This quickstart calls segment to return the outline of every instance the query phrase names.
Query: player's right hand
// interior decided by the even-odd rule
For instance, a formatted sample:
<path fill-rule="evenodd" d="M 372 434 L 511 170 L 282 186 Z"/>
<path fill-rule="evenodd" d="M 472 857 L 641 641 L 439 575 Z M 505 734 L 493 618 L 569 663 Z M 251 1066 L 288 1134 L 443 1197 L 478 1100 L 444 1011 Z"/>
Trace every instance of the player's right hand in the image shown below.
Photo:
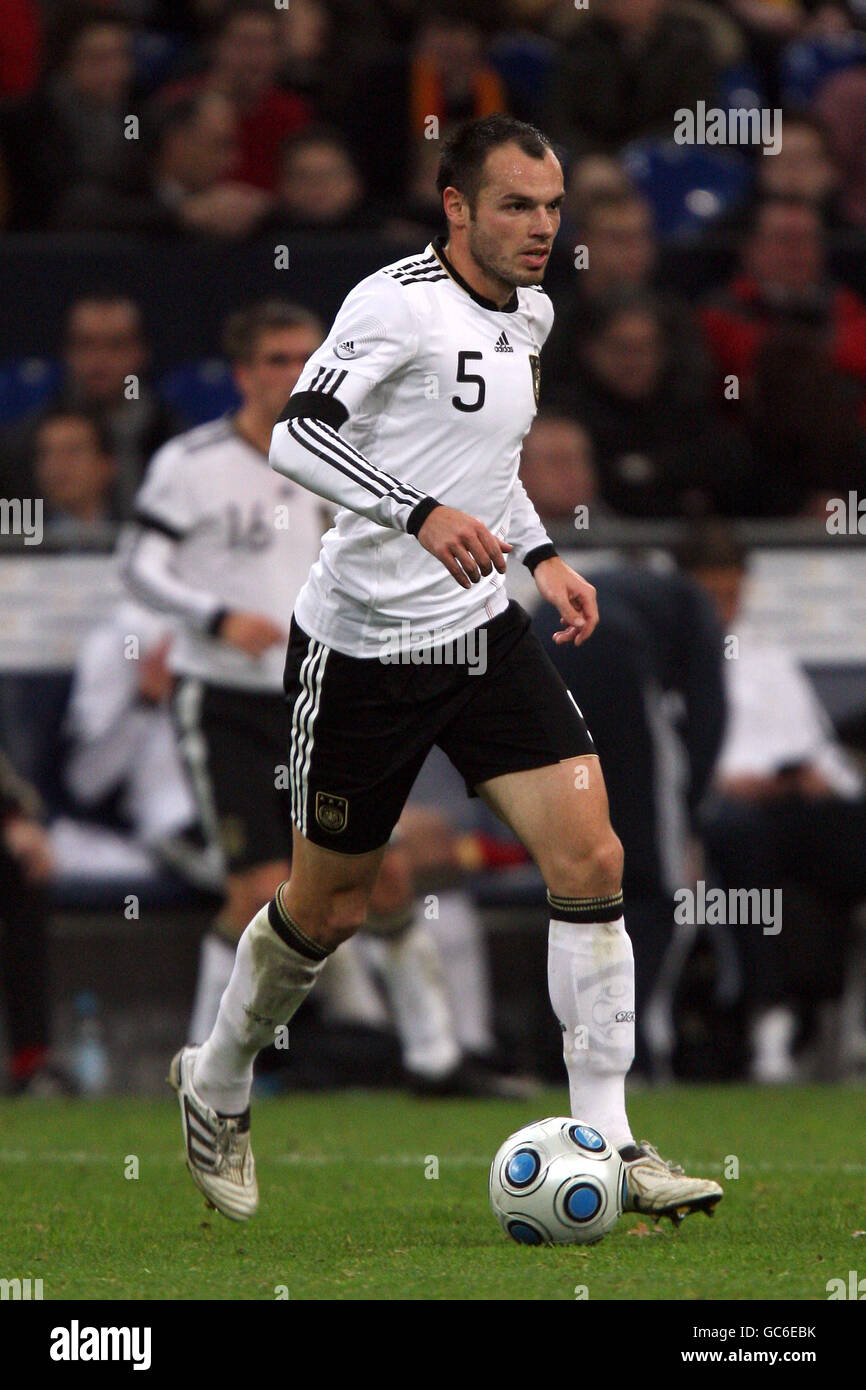
<path fill-rule="evenodd" d="M 275 643 L 288 641 L 288 634 L 268 617 L 256 613 L 244 612 L 230 612 L 223 619 L 219 629 L 219 637 L 223 640 L 252 656 L 258 656 Z"/>
<path fill-rule="evenodd" d="M 461 587 L 468 588 L 485 576 L 489 576 L 494 568 L 503 575 L 506 570 L 505 554 L 513 548 L 508 542 L 499 539 L 482 523 L 468 514 L 440 504 L 431 511 L 418 532 L 417 538 L 423 547 L 443 564 Z"/>

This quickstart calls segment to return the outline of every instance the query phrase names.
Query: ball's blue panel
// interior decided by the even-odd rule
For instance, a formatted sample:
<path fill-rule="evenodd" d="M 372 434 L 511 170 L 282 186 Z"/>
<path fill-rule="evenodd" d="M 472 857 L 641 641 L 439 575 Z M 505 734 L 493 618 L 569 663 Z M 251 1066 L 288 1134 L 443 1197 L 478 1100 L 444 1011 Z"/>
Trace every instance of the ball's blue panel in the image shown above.
<path fill-rule="evenodd" d="M 574 1221 L 583 1222 L 590 1220 L 597 1214 L 602 1204 L 600 1193 L 591 1184 L 579 1184 L 570 1189 L 566 1196 L 564 1205 L 567 1213 Z"/>
<path fill-rule="evenodd" d="M 624 1168 L 623 1172 L 621 1186 L 621 1204 L 624 1212 L 626 1209 L 628 1197 L 628 1189 L 627 1174 Z"/>
<path fill-rule="evenodd" d="M 586 1125 L 576 1124 L 569 1129 L 569 1135 L 576 1144 L 590 1151 L 595 1152 L 601 1151 L 605 1146 L 605 1140 L 599 1132 Z"/>
<path fill-rule="evenodd" d="M 539 1156 L 533 1149 L 520 1149 L 508 1161 L 506 1165 L 505 1174 L 507 1181 L 513 1186 L 517 1188 L 525 1187 L 533 1181 L 537 1175 L 541 1166 Z"/>
<path fill-rule="evenodd" d="M 517 1220 L 511 1220 L 508 1225 L 508 1232 L 516 1242 L 529 1245 L 539 1245 L 543 1243 L 543 1238 L 538 1231 L 524 1222 Z"/>

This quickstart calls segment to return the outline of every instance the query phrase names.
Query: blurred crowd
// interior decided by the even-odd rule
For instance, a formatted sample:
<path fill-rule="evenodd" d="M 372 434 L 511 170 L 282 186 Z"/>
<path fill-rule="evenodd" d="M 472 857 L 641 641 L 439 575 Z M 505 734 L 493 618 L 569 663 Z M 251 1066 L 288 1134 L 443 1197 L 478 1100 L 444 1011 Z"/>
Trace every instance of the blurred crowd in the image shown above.
<path fill-rule="evenodd" d="M 554 138 L 567 172 L 567 201 L 549 284 L 559 313 L 543 366 L 543 404 L 583 431 L 583 460 L 599 504 L 624 516 L 822 516 L 826 497 L 842 495 L 863 475 L 866 415 L 866 275 L 866 11 L 856 4 L 775 0 L 595 0 L 585 9 L 550 0 L 416 4 L 409 0 L 294 0 L 285 7 L 268 0 L 107 0 L 94 4 L 5 0 L 0 38 L 0 227 L 11 233 L 120 233 L 198 245 L 282 241 L 294 231 L 367 233 L 406 247 L 441 229 L 434 178 L 440 138 L 458 119 L 502 110 L 536 122 Z M 148 367 L 139 305 L 117 301 L 74 305 L 69 312 L 50 403 L 94 412 L 107 428 L 107 454 L 95 428 L 67 417 L 36 433 L 20 392 L 0 389 L 0 425 L 16 426 L 2 454 L 4 495 L 15 495 L 32 475 L 60 477 L 61 437 L 91 459 L 85 497 L 56 497 L 57 514 L 124 516 L 145 457 L 179 423 L 158 390 L 124 403 L 123 383 Z M 699 105 L 781 118 L 781 139 L 733 145 L 675 143 L 676 113 Z M 665 268 L 667 247 L 730 247 L 716 283 L 696 297 Z M 833 269 L 840 244 L 854 273 L 846 284 Z"/>
<path fill-rule="evenodd" d="M 786 884 L 793 906 L 785 954 L 754 934 L 734 942 L 749 1017 L 752 1074 L 771 1082 L 795 1077 L 797 1039 L 815 1023 L 808 1008 L 843 998 L 855 949 L 866 816 L 865 789 L 798 664 L 781 651 L 724 663 L 720 635 L 736 631 L 749 565 L 724 524 L 734 518 L 825 518 L 827 501 L 857 488 L 866 473 L 866 50 L 866 6 L 847 0 L 595 0 L 583 7 L 560 0 L 290 0 L 1 0 L 0 14 L 0 236 L 50 238 L 53 247 L 103 235 L 224 251 L 290 241 L 291 234 L 357 234 L 379 247 L 381 265 L 443 229 L 435 174 L 441 138 L 459 119 L 504 111 L 536 123 L 553 139 L 567 176 L 563 222 L 547 285 L 558 312 L 542 361 L 541 410 L 525 443 L 522 477 L 544 521 L 583 529 L 577 518 L 687 518 L 704 528 L 677 570 L 654 572 L 623 564 L 598 581 L 606 618 L 593 642 L 561 664 L 602 751 L 625 861 L 640 994 L 662 1001 L 640 1029 L 638 1067 L 648 1076 L 670 1064 L 671 893 L 696 867 L 668 862 L 674 845 L 718 883 Z M 2 953 L 16 1083 L 22 1089 L 48 1056 L 43 890 L 54 864 L 105 854 L 121 874 L 168 868 L 218 896 L 219 884 L 173 744 L 169 717 L 171 624 L 127 603 L 87 642 L 65 700 L 62 753 L 50 785 L 37 788 L 66 827 L 50 844 L 38 830 L 46 808 L 9 764 L 0 763 L 0 874 L 9 918 L 21 923 Z M 43 498 L 45 534 L 62 550 L 128 521 L 152 455 L 171 437 L 249 402 L 219 341 L 208 359 L 163 372 L 140 298 L 113 290 L 70 294 L 52 359 L 0 363 L 0 498 Z M 457 894 L 437 934 L 455 997 L 461 1045 L 481 1054 L 492 1045 L 490 990 L 465 882 L 480 869 L 519 864 L 520 854 L 489 826 L 467 826 L 442 811 L 454 791 L 435 778 L 428 805 L 403 827 L 416 871 Z M 781 114 L 781 144 L 679 145 L 673 139 L 677 111 L 717 108 Z M 361 949 L 330 1006 L 375 1018 Z M 298 303 L 292 342 L 294 380 L 325 329 Z M 683 270 L 689 249 L 720 254 L 715 282 L 695 293 Z M 122 637 L 140 636 L 143 660 L 119 660 Z M 672 732 L 679 736 L 680 779 L 665 774 Z M 863 1000 L 854 1028 L 863 1049 Z M 535 616 L 546 639 L 550 613 Z"/>

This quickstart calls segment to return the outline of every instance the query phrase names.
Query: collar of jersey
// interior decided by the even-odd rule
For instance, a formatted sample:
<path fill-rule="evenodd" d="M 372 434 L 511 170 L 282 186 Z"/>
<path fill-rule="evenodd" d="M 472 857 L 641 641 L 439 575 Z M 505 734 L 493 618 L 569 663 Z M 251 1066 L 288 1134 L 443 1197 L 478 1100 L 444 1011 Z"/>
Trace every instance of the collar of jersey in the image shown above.
<path fill-rule="evenodd" d="M 431 246 L 433 251 L 448 274 L 477 304 L 486 309 L 496 312 L 514 312 L 518 307 L 518 297 L 516 287 L 511 297 L 504 306 L 500 307 L 492 300 L 479 294 L 473 289 L 452 264 L 445 254 L 444 249 L 446 238 L 441 234 L 432 239 Z"/>

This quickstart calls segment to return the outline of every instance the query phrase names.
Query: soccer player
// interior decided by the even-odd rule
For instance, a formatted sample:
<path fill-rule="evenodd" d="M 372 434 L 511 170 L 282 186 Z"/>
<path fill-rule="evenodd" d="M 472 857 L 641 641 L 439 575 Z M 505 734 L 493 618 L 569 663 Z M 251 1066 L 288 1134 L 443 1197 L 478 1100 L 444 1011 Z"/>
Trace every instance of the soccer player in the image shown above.
<path fill-rule="evenodd" d="M 202 943 L 190 1036 L 196 1041 L 208 1036 L 233 965 L 237 942 L 252 914 L 290 870 L 291 823 L 287 793 L 276 785 L 279 764 L 285 761 L 286 716 L 281 694 L 287 615 L 299 587 L 318 555 L 325 518 L 320 499 L 275 473 L 267 464 L 272 426 L 310 355 L 322 341 L 321 325 L 308 311 L 281 301 L 267 301 L 233 313 L 225 324 L 224 343 L 243 401 L 238 411 L 169 440 L 155 455 L 135 499 L 135 523 L 122 552 L 122 574 L 132 594 L 150 607 L 174 617 L 179 627 L 169 661 L 178 678 L 171 700 L 179 747 L 208 840 L 221 846 L 226 872 L 225 899 Z"/>
<path fill-rule="evenodd" d="M 244 1221 L 257 1209 L 258 1193 L 249 1132 L 249 1099 L 255 1054 L 302 1003 L 332 950 L 361 926 L 387 842 L 422 762 L 434 743 L 443 749 L 466 781 L 518 835 L 537 863 L 549 889 L 549 993 L 562 1029 L 573 1113 L 602 1130 L 624 1156 L 631 1209 L 677 1220 L 684 1212 L 711 1208 L 723 1194 L 718 1183 L 689 1177 L 633 1138 L 625 1111 L 624 1084 L 634 1051 L 633 955 L 623 918 L 621 845 L 610 825 L 604 782 L 590 734 L 523 612 L 504 592 L 506 555 L 532 570 L 538 589 L 562 616 L 555 642 L 584 642 L 598 622 L 594 589 L 559 558 L 517 476 L 521 443 L 538 405 L 540 351 L 552 325 L 552 307 L 540 285 L 559 221 L 564 186 L 560 164 L 542 133 L 509 117 L 492 115 L 460 127 L 444 144 L 437 180 L 449 229 L 422 252 L 370 274 L 347 296 L 323 345 L 312 355 L 273 433 L 270 457 L 275 470 L 342 506 L 295 606 L 283 681 L 292 721 L 290 764 L 294 834 L 291 876 L 246 927 L 212 1034 L 200 1048 L 182 1048 L 171 1063 L 170 1079 L 179 1096 L 190 1174 L 207 1199 L 228 1217 Z M 402 660 L 393 661 L 395 631 L 401 634 Z"/>

